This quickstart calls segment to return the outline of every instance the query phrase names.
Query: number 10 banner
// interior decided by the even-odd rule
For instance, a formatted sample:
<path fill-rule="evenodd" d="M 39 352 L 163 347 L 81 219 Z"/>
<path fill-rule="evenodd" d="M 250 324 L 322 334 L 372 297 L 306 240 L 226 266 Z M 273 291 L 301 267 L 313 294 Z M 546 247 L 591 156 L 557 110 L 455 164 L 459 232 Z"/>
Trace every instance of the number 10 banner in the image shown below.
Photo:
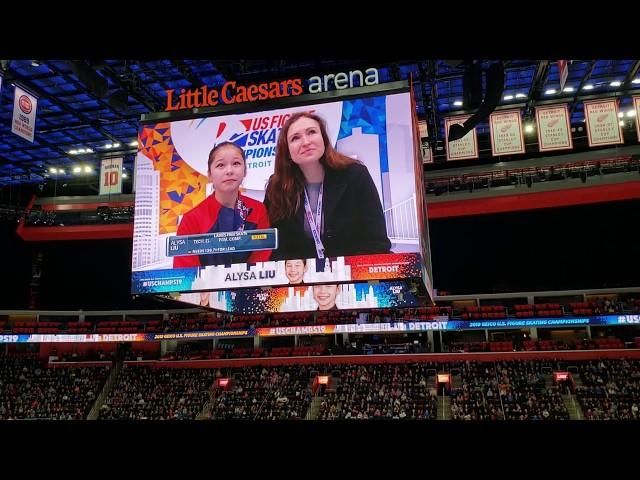
<path fill-rule="evenodd" d="M 123 158 L 111 158 L 102 160 L 100 175 L 100 195 L 115 194 L 122 193 L 122 180 Z"/>

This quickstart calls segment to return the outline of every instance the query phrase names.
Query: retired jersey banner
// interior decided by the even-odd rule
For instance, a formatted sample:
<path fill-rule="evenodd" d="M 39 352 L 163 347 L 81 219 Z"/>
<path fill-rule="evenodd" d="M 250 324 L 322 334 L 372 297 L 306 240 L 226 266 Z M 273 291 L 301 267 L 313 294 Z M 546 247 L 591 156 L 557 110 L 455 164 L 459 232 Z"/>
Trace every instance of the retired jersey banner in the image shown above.
<path fill-rule="evenodd" d="M 539 107 L 536 108 L 536 116 L 537 132 L 539 147 L 539 151 L 543 152 L 550 151 L 569 149 L 573 148 L 568 108 L 567 104 L 557 105 Z"/>
<path fill-rule="evenodd" d="M 605 100 L 584 101 L 584 114 L 586 122 L 588 137 L 588 142 L 590 147 L 624 143 L 618 117 L 618 104 L 616 99 L 609 99 Z"/>
<path fill-rule="evenodd" d="M 467 115 L 465 116 L 445 117 L 445 136 L 447 161 L 453 160 L 472 159 L 478 158 L 478 152 L 477 133 L 475 128 L 468 133 L 462 138 L 455 141 L 449 142 L 448 135 L 450 125 L 455 124 L 463 124 L 471 116 Z"/>
<path fill-rule="evenodd" d="M 34 135 L 36 118 L 37 102 L 37 98 L 28 93 L 16 86 L 15 90 L 13 116 L 11 132 L 31 142 L 34 142 Z"/>
<path fill-rule="evenodd" d="M 525 146 L 521 119 L 520 110 L 511 110 L 492 113 L 489 120 L 490 128 L 490 134 L 492 149 L 492 155 L 496 156 L 512 154 L 521 154 L 525 153 Z"/>
<path fill-rule="evenodd" d="M 428 163 L 433 163 L 433 159 L 432 155 L 431 148 L 425 140 L 428 136 L 428 127 L 426 121 L 419 121 L 418 124 L 420 140 L 421 145 L 421 149 L 423 164 Z"/>
<path fill-rule="evenodd" d="M 122 175 L 123 163 L 122 158 L 111 158 L 102 160 L 100 175 L 100 195 L 117 194 L 122 193 Z"/>
<path fill-rule="evenodd" d="M 634 96 L 633 99 L 634 110 L 635 110 L 636 127 L 638 139 L 639 143 L 640 141 L 640 96 Z"/>

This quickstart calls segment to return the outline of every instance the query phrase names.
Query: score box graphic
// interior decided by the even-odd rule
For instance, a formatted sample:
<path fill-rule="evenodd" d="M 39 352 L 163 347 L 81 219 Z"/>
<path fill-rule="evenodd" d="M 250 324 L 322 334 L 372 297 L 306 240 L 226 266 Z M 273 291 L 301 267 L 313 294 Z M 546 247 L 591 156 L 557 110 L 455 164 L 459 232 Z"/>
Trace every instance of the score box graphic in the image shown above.
<path fill-rule="evenodd" d="M 277 249 L 277 229 L 263 229 L 258 230 L 237 231 L 192 235 L 175 236 L 167 238 L 167 256 L 171 257 L 175 256 L 192 255 L 206 255 L 218 253 L 244 252 L 249 251 Z"/>

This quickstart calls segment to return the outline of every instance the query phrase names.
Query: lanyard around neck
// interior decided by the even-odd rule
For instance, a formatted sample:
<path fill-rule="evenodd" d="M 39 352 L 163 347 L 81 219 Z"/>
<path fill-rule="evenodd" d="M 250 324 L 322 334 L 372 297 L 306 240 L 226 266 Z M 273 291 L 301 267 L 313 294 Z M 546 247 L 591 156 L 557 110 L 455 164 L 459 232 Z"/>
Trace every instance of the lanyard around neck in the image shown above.
<path fill-rule="evenodd" d="M 320 238 L 322 215 L 323 187 L 321 183 L 317 204 L 315 219 L 314 220 L 306 188 L 304 189 L 305 201 L 304 200 L 305 215 L 309 224 L 312 235 L 314 241 L 317 254 L 317 258 L 324 259 L 324 247 Z"/>

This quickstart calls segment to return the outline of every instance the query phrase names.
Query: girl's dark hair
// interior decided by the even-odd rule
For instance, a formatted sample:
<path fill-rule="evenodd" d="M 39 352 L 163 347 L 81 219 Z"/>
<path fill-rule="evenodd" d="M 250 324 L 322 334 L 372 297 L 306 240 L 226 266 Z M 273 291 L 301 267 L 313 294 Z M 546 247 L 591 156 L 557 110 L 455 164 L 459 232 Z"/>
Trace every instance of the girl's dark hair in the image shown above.
<path fill-rule="evenodd" d="M 213 161 L 214 155 L 219 149 L 223 147 L 230 146 L 234 147 L 238 149 L 240 153 L 246 168 L 246 160 L 245 155 L 243 149 L 234 143 L 228 141 L 224 141 L 214 146 L 210 152 L 208 158 L 208 172 L 210 171 L 210 167 Z"/>

